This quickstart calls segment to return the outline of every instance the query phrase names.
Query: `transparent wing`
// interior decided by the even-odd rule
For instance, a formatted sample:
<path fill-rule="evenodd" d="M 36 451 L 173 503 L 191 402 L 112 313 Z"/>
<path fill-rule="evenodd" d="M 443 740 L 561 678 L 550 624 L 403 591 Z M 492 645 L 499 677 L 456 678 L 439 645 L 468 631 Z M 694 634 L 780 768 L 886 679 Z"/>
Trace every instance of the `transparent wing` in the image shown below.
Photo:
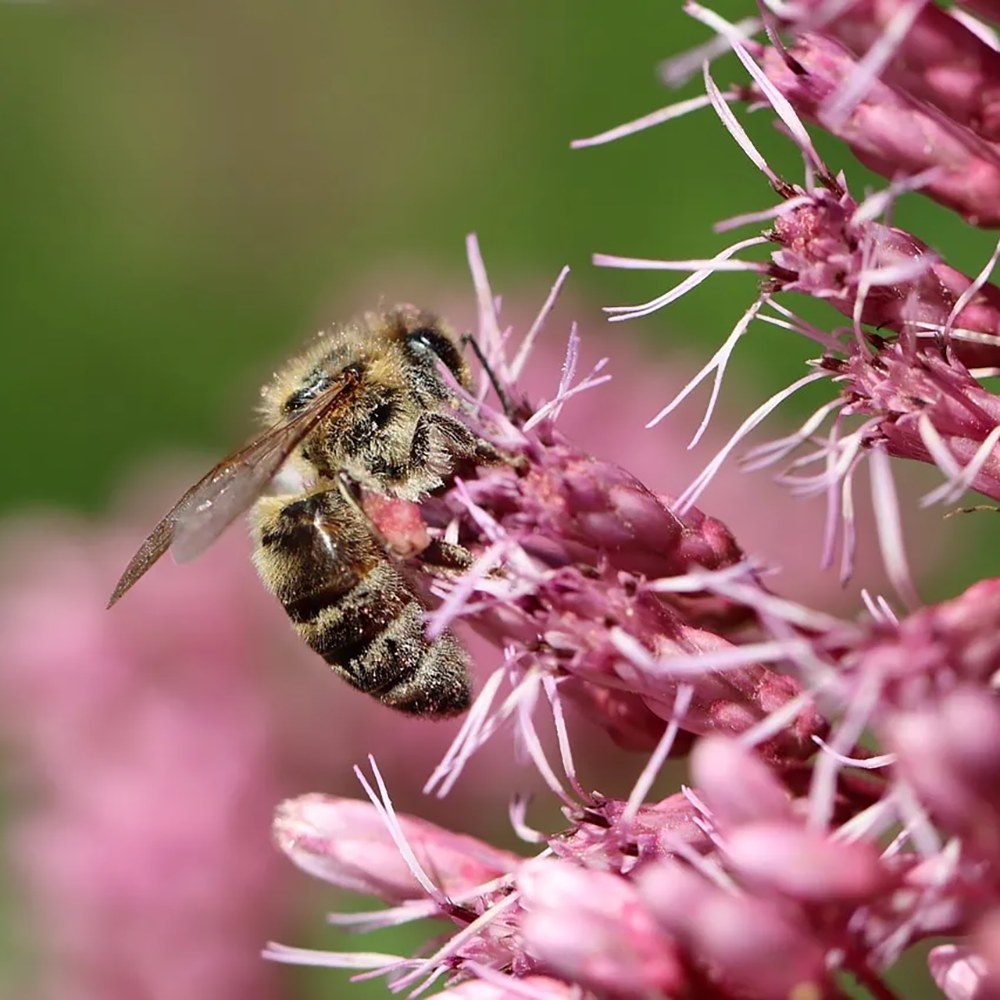
<path fill-rule="evenodd" d="M 185 493 L 156 526 L 130 561 L 112 593 L 108 607 L 113 605 L 170 549 L 179 561 L 188 561 L 203 552 L 236 519 L 248 509 L 264 490 L 297 446 L 318 423 L 354 376 L 350 369 L 344 376 L 321 393 L 303 410 L 274 425 L 241 449 L 225 458 Z"/>

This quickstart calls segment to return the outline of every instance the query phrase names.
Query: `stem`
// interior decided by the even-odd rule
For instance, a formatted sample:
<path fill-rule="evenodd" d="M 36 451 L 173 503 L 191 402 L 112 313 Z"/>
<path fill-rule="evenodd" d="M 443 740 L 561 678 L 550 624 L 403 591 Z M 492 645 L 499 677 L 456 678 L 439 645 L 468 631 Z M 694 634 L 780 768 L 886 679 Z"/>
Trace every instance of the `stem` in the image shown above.
<path fill-rule="evenodd" d="M 874 1000 L 902 1000 L 876 973 L 863 963 L 856 967 L 845 967 L 854 977 L 859 985 L 866 989 Z"/>

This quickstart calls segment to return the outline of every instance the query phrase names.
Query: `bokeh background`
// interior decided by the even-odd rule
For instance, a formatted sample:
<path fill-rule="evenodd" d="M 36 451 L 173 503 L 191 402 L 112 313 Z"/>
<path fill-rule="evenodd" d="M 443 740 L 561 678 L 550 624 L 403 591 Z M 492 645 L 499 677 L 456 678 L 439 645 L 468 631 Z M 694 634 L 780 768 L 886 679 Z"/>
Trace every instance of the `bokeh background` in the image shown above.
<path fill-rule="evenodd" d="M 587 358 L 609 355 L 618 378 L 597 408 L 581 402 L 578 432 L 664 489 L 680 490 L 745 413 L 798 374 L 809 349 L 789 336 L 756 328 L 738 352 L 715 436 L 692 458 L 682 448 L 697 406 L 672 429 L 644 433 L 642 425 L 726 335 L 754 293 L 751 279 L 722 274 L 665 312 L 632 324 L 607 325 L 599 307 L 645 300 L 668 286 L 669 275 L 593 269 L 593 251 L 668 258 L 709 256 L 728 242 L 711 231 L 715 220 L 772 204 L 772 194 L 709 110 L 602 148 L 571 152 L 568 144 L 675 99 L 657 81 L 656 64 L 704 39 L 704 31 L 663 0 L 547 0 L 242 1 L 0 4 L 0 315 L 5 468 L 1 480 L 3 610 L 0 614 L 0 698 L 6 836 L 0 945 L 0 982 L 25 995 L 125 998 L 225 996 L 210 984 L 230 980 L 232 996 L 382 995 L 383 986 L 346 988 L 343 973 L 271 970 L 257 983 L 256 947 L 268 937 L 335 948 L 318 915 L 334 903 L 281 863 L 265 876 L 269 809 L 280 796 L 316 789 L 351 791 L 350 766 L 373 748 L 386 758 L 402 802 L 424 812 L 416 793 L 448 733 L 405 730 L 317 672 L 258 589 L 238 536 L 193 568 L 168 568 L 113 621 L 100 608 L 130 550 L 189 475 L 247 435 L 257 384 L 311 329 L 380 300 L 417 300 L 467 323 L 474 314 L 463 237 L 477 231 L 494 284 L 513 318 L 529 318 L 564 262 L 573 268 L 566 298 L 530 377 L 538 392 L 552 391 L 569 320 L 580 321 Z M 761 554 L 787 564 L 798 586 L 848 612 L 855 606 L 816 570 L 819 516 L 790 514 L 759 475 L 755 481 L 724 476 L 703 502 Z M 913 537 L 925 596 L 943 597 L 991 567 L 999 531 L 990 514 L 944 521 L 936 510 Z M 913 196 L 899 204 L 897 219 L 973 274 L 990 253 L 993 239 Z M 464 829 L 500 830 L 506 779 L 484 764 L 488 796 L 461 792 L 448 820 Z M 157 872 L 194 871 L 190 892 L 166 894 L 137 852 L 128 879 L 118 878 L 130 845 L 163 834 Z M 176 980 L 168 974 L 216 936 L 244 958 Z M 794 152 L 760 115 L 750 127 L 774 166 L 793 180 L 802 178 Z M 872 180 L 841 147 L 820 144 L 858 193 Z M 803 398 L 769 426 L 774 437 L 811 407 Z M 238 714 L 233 715 L 234 688 L 251 690 Z M 257 846 L 238 864 L 233 839 Z M 720 61 L 717 79 L 737 78 L 735 66 Z M 748 10 L 732 1 L 717 8 L 735 18 Z M 205 785 L 186 802 L 194 773 Z M 229 898 L 222 914 L 210 892 Z"/>

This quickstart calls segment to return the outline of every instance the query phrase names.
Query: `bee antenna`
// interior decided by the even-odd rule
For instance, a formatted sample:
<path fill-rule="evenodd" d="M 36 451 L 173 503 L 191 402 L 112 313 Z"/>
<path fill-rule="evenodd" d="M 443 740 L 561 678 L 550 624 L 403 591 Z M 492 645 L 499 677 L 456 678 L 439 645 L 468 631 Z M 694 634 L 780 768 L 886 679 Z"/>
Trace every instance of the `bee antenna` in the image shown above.
<path fill-rule="evenodd" d="M 515 408 L 512 403 L 509 396 L 499 380 L 492 366 L 486 357 L 479 343 L 471 333 L 465 333 L 460 337 L 463 347 L 469 346 L 472 350 L 486 374 L 501 404 L 504 413 L 507 418 L 512 418 L 515 412 Z"/>

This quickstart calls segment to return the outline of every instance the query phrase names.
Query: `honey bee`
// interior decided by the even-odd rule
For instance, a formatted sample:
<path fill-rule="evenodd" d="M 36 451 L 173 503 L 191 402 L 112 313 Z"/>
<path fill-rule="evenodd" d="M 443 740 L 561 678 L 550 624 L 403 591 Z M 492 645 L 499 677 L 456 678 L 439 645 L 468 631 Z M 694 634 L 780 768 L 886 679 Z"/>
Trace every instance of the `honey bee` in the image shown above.
<path fill-rule="evenodd" d="M 138 549 L 112 593 L 110 608 L 170 549 L 179 561 L 191 559 L 212 543 L 230 523 L 249 509 L 256 568 L 265 586 L 280 600 L 298 634 L 349 684 L 406 713 L 442 717 L 460 713 L 469 707 L 471 686 L 466 651 L 449 631 L 429 642 L 424 629 L 424 606 L 415 594 L 407 566 L 391 549 L 361 505 L 357 493 L 367 491 L 413 502 L 440 488 L 464 464 L 486 464 L 502 460 L 492 445 L 475 435 L 457 416 L 463 404 L 441 367 L 466 391 L 471 387 L 470 373 L 454 335 L 439 319 L 412 306 L 400 306 L 321 333 L 306 353 L 292 359 L 262 391 L 264 432 L 220 462 L 182 496 Z M 292 493 L 264 495 L 278 474 L 297 483 Z"/>

